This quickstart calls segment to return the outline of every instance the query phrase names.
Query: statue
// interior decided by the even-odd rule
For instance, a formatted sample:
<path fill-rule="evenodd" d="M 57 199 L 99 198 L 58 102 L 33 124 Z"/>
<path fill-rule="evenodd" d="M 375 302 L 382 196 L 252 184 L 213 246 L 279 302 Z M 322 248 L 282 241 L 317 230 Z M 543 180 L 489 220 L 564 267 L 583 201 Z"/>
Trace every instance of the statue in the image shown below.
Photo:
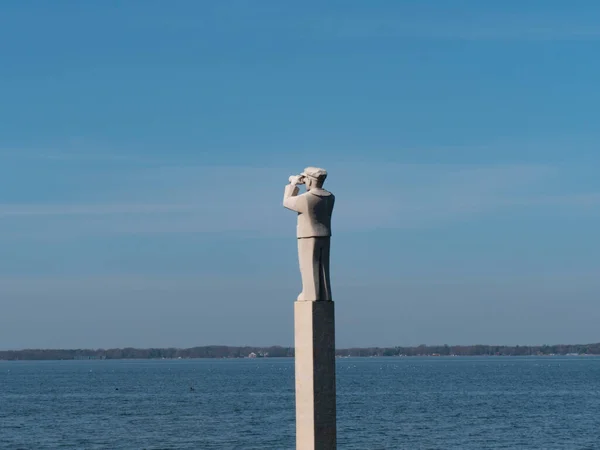
<path fill-rule="evenodd" d="M 299 262 L 302 282 L 302 291 L 298 297 L 298 301 L 332 301 L 329 269 L 330 253 L 331 219 L 335 198 L 331 192 L 323 189 L 323 184 L 327 176 L 326 170 L 320 168 L 308 167 L 299 175 L 289 177 L 289 184 L 285 187 L 283 203 L 284 207 L 298 213 L 297 233 Z M 298 185 L 306 185 L 306 192 L 300 195 Z"/>

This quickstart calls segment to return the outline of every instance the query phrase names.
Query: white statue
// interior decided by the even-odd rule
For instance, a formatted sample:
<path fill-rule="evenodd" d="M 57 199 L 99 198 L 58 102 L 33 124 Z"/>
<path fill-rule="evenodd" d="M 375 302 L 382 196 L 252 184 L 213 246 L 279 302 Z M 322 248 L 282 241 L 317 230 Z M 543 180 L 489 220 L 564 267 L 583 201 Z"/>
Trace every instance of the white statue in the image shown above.
<path fill-rule="evenodd" d="M 298 301 L 317 301 L 332 300 L 329 269 L 330 253 L 331 219 L 335 198 L 332 193 L 322 188 L 328 173 L 323 169 L 312 167 L 307 167 L 302 174 L 289 177 L 289 184 L 285 188 L 283 203 L 284 207 L 298 213 L 298 220 L 297 231 L 299 262 L 302 281 L 302 291 L 298 297 Z M 306 185 L 306 193 L 298 195 L 299 190 L 298 185 Z"/>

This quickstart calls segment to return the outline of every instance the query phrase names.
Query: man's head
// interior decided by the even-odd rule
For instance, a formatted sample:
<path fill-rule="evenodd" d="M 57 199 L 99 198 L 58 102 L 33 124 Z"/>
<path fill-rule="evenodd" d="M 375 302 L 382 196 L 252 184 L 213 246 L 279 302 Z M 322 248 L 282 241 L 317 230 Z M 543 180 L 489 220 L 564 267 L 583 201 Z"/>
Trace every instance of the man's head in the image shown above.
<path fill-rule="evenodd" d="M 314 188 L 322 188 L 322 187 L 327 176 L 327 172 L 325 169 L 313 167 L 307 167 L 301 174 L 304 178 L 305 183 L 307 190 Z"/>

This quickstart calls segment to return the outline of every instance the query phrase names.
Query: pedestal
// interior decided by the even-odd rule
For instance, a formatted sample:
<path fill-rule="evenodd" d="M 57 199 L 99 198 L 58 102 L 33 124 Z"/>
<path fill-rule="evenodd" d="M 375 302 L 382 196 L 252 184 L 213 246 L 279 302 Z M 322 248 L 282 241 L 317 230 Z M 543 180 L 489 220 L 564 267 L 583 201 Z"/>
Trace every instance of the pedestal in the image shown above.
<path fill-rule="evenodd" d="M 295 301 L 295 370 L 296 392 L 296 450 L 336 450 L 336 407 L 335 338 L 334 301 Z"/>

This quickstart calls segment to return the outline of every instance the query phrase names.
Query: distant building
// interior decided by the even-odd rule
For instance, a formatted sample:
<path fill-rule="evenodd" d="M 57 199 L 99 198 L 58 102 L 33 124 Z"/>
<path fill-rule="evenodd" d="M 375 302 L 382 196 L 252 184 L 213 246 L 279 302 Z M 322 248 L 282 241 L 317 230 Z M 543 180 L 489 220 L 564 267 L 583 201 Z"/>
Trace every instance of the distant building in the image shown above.
<path fill-rule="evenodd" d="M 249 354 L 248 357 L 249 358 L 256 358 L 257 356 L 257 354 L 253 352 Z"/>

